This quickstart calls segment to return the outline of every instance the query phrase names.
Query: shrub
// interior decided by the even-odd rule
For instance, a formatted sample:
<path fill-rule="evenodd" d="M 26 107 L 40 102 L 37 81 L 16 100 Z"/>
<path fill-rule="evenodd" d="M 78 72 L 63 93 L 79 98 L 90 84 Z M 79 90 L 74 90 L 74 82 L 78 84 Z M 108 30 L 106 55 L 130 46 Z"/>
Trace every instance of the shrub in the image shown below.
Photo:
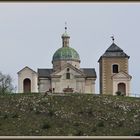
<path fill-rule="evenodd" d="M 78 124 L 80 123 L 76 122 L 72 125 L 75 126 L 76 126 L 76 127 L 80 125 Z"/>
<path fill-rule="evenodd" d="M 92 132 L 96 132 L 97 130 L 97 128 L 95 126 L 93 129 L 92 127 Z"/>
<path fill-rule="evenodd" d="M 118 124 L 118 127 L 122 127 L 123 126 L 123 122 L 121 120 Z"/>
<path fill-rule="evenodd" d="M 75 135 L 76 136 L 83 136 L 83 132 L 80 130 L 79 129 Z"/>
<path fill-rule="evenodd" d="M 101 121 L 97 124 L 98 126 L 99 127 L 104 127 L 104 123 L 105 122 Z"/>
<path fill-rule="evenodd" d="M 18 118 L 19 117 L 17 113 L 15 114 L 13 114 L 12 118 Z"/>
<path fill-rule="evenodd" d="M 134 132 L 134 136 L 140 136 L 140 131 L 139 131 L 135 133 Z"/>
<path fill-rule="evenodd" d="M 92 110 L 91 109 L 87 111 L 87 114 L 90 116 L 94 115 L 93 114 Z"/>
<path fill-rule="evenodd" d="M 29 107 L 31 108 L 28 110 L 33 111 L 33 107 Z"/>
<path fill-rule="evenodd" d="M 38 110 L 34 113 L 38 115 L 39 114 L 40 114 L 42 113 Z"/>
<path fill-rule="evenodd" d="M 84 114 L 84 112 L 82 110 L 77 113 L 79 114 Z"/>
<path fill-rule="evenodd" d="M 49 110 L 48 115 L 51 117 L 55 114 L 53 110 Z"/>
<path fill-rule="evenodd" d="M 117 91 L 116 94 L 116 95 L 120 96 L 122 94 L 121 91 Z"/>
<path fill-rule="evenodd" d="M 116 95 L 120 96 L 124 96 L 126 94 L 122 93 L 124 92 L 118 91 L 117 90 Z"/>
<path fill-rule="evenodd" d="M 51 127 L 49 123 L 47 122 L 46 122 L 42 125 L 42 129 L 49 129 Z"/>
<path fill-rule="evenodd" d="M 8 118 L 8 115 L 6 113 L 3 118 L 6 119 Z"/>

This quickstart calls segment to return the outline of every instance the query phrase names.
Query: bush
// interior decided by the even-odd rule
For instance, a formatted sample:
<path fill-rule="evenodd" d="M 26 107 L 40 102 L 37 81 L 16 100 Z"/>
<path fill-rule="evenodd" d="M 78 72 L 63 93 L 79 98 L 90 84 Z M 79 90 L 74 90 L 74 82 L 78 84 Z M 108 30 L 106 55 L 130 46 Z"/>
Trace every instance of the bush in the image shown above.
<path fill-rule="evenodd" d="M 80 130 L 79 129 L 75 135 L 76 136 L 83 136 L 84 135 L 82 131 Z"/>
<path fill-rule="evenodd" d="M 5 119 L 9 118 L 8 117 L 8 115 L 6 114 L 2 117 Z"/>
<path fill-rule="evenodd" d="M 72 125 L 75 126 L 76 126 L 76 127 L 80 125 L 78 124 L 80 123 L 76 122 Z"/>
<path fill-rule="evenodd" d="M 93 129 L 92 127 L 92 132 L 96 132 L 97 130 L 97 128 L 95 126 Z"/>
<path fill-rule="evenodd" d="M 93 116 L 93 113 L 91 109 L 87 111 L 87 113 L 89 116 Z"/>
<path fill-rule="evenodd" d="M 116 95 L 120 96 L 124 96 L 124 95 L 121 91 L 117 91 L 116 94 Z"/>
<path fill-rule="evenodd" d="M 50 109 L 48 113 L 48 114 L 51 118 L 54 114 L 55 115 L 54 111 Z"/>
<path fill-rule="evenodd" d="M 13 114 L 12 118 L 18 118 L 19 116 L 17 113 L 15 114 Z"/>
<path fill-rule="evenodd" d="M 122 94 L 120 93 L 122 92 L 118 91 L 117 90 L 116 95 L 120 96 Z"/>
<path fill-rule="evenodd" d="M 47 122 L 45 122 L 42 127 L 42 129 L 49 129 L 51 127 L 49 123 Z"/>
<path fill-rule="evenodd" d="M 122 127 L 123 126 L 123 122 L 121 120 L 118 124 L 118 127 Z"/>
<path fill-rule="evenodd" d="M 139 131 L 135 133 L 134 132 L 134 136 L 140 136 L 140 131 Z"/>
<path fill-rule="evenodd" d="M 99 127 L 104 127 L 104 123 L 105 122 L 101 121 L 97 124 L 98 126 Z"/>
<path fill-rule="evenodd" d="M 38 115 L 42 113 L 38 110 L 34 113 Z"/>

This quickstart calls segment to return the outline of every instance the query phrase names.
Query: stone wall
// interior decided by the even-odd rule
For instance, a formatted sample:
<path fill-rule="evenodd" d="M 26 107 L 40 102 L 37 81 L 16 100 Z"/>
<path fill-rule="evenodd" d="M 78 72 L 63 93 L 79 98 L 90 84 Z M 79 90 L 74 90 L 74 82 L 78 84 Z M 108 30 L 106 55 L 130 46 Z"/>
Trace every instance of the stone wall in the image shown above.
<path fill-rule="evenodd" d="M 112 65 L 114 64 L 118 64 L 119 68 L 119 71 L 123 71 L 127 73 L 128 73 L 128 58 L 103 58 L 99 61 L 101 61 L 100 64 L 100 88 L 101 88 L 100 92 L 103 94 L 112 94 L 113 92 L 113 83 L 111 77 L 112 77 L 114 73 L 112 73 Z"/>

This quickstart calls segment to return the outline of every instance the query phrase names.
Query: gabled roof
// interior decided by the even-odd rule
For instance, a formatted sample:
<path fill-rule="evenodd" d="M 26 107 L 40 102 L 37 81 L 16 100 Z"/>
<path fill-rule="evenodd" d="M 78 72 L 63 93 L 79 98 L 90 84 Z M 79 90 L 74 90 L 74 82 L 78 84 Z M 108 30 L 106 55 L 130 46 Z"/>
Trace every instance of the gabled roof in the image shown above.
<path fill-rule="evenodd" d="M 114 43 L 112 43 L 110 47 L 105 51 L 107 52 L 123 52 L 123 50 Z"/>
<path fill-rule="evenodd" d="M 68 63 L 69 64 L 66 64 L 63 68 L 63 69 L 68 66 L 75 70 L 81 74 L 85 77 L 96 78 L 96 76 L 97 78 L 96 73 L 94 68 L 84 68 L 78 69 L 73 66 L 72 65 Z M 52 74 L 55 75 L 55 74 L 60 72 L 60 70 L 59 70 L 55 72 L 54 73 L 53 69 L 38 69 L 38 77 L 43 78 L 50 78 Z"/>
<path fill-rule="evenodd" d="M 46 78 L 51 76 L 50 75 L 53 73 L 53 69 L 38 69 L 38 77 Z"/>
<path fill-rule="evenodd" d="M 117 58 L 121 57 L 125 57 L 127 58 L 131 57 L 129 56 L 119 47 L 114 43 L 111 44 L 111 45 L 100 58 L 98 62 L 99 62 L 102 57 L 119 57 Z"/>
<path fill-rule="evenodd" d="M 87 78 L 88 77 L 92 77 L 96 78 L 97 77 L 96 72 L 94 68 L 81 68 L 80 70 L 84 72 Z"/>
<path fill-rule="evenodd" d="M 26 66 L 18 72 L 16 73 L 18 74 L 23 71 L 23 70 L 28 69 L 32 71 L 37 74 L 38 73 L 27 66 Z"/>

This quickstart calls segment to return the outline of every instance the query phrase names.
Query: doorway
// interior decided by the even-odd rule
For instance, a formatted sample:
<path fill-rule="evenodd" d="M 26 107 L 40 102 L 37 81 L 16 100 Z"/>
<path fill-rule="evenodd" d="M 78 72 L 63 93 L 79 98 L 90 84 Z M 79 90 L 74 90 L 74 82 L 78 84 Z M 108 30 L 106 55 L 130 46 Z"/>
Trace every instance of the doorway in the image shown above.
<path fill-rule="evenodd" d="M 25 79 L 24 79 L 23 83 L 24 93 L 30 93 L 31 91 L 31 80 L 27 78 Z"/>
<path fill-rule="evenodd" d="M 119 83 L 118 86 L 118 92 L 119 90 L 122 94 L 126 95 L 126 85 L 123 83 Z"/>

